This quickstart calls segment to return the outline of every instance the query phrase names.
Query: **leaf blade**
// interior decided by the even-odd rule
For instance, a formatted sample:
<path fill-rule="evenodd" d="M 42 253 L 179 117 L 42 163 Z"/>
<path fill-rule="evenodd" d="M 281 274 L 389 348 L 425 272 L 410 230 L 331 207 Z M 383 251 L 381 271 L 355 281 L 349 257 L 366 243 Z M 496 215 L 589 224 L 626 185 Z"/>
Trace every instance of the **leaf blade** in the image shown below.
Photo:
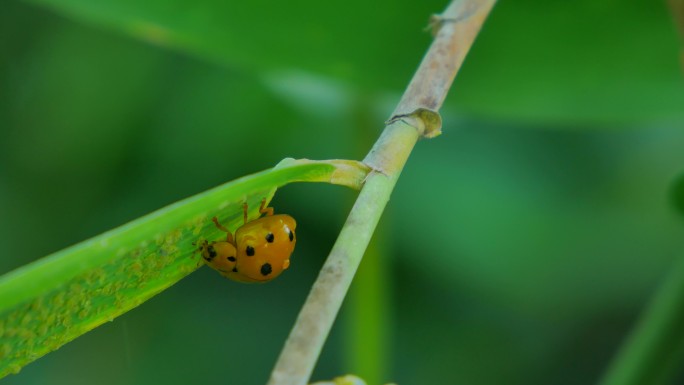
<path fill-rule="evenodd" d="M 191 258 L 196 248 L 191 244 L 204 235 L 214 233 L 210 217 L 216 214 L 226 226 L 233 229 L 242 221 L 242 202 L 248 202 L 253 215 L 264 196 L 269 202 L 278 187 L 294 182 L 326 182 L 355 187 L 360 186 L 367 171 L 367 166 L 351 161 L 318 161 L 286 159 L 274 168 L 238 179 L 173 204 L 95 237 L 46 257 L 0 277 L 0 377 L 19 370 L 24 365 L 88 331 L 128 311 L 177 282 L 200 266 L 199 262 Z"/>

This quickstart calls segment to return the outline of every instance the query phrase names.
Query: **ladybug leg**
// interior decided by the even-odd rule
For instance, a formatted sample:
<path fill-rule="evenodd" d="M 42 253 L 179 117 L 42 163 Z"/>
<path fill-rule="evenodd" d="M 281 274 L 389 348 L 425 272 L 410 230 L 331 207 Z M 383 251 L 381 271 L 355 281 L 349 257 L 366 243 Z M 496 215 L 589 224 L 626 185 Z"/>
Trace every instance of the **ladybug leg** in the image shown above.
<path fill-rule="evenodd" d="M 212 220 L 217 228 L 222 231 L 228 233 L 230 233 L 230 231 L 222 225 L 219 222 L 217 218 L 218 217 L 213 217 Z"/>
<path fill-rule="evenodd" d="M 266 205 L 266 198 L 263 198 L 259 209 L 259 213 L 261 214 L 265 214 L 268 216 L 272 216 L 274 213 L 274 209 L 271 207 L 265 207 Z M 248 224 L 248 205 L 246 201 L 244 204 L 243 202 L 243 210 L 244 224 Z"/>
<path fill-rule="evenodd" d="M 226 241 L 229 243 L 234 244 L 233 239 L 233 237 L 230 231 L 222 225 L 218 221 L 217 217 L 213 217 L 212 220 L 217 228 L 222 231 L 227 233 L 226 234 Z"/>
<path fill-rule="evenodd" d="M 248 206 L 247 202 L 244 202 L 243 205 L 243 214 L 244 224 L 247 224 L 248 220 Z"/>
<path fill-rule="evenodd" d="M 263 198 L 259 210 L 260 214 L 266 214 L 267 216 L 271 216 L 274 214 L 274 210 L 273 207 L 264 207 L 266 204 L 266 198 Z"/>

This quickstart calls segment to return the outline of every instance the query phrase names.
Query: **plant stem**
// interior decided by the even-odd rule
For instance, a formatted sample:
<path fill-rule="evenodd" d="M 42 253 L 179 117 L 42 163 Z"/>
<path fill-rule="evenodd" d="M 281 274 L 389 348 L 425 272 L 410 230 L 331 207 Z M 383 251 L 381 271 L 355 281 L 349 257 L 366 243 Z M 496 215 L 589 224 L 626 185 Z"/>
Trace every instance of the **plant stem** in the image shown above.
<path fill-rule="evenodd" d="M 344 350 L 342 363 L 348 372 L 363 378 L 369 384 L 384 384 L 390 379 L 392 346 L 391 339 L 394 327 L 392 292 L 393 284 L 393 266 L 396 261 L 392 258 L 390 240 L 392 218 L 388 218 L 389 213 L 385 212 L 383 221 L 376 229 L 346 297 L 344 306 L 340 311 L 344 317 L 337 322 L 343 321 Z"/>
<path fill-rule="evenodd" d="M 378 172 L 371 172 L 330 254 L 310 292 L 306 302 L 287 341 L 270 379 L 270 384 L 305 384 L 308 380 L 335 318 L 362 257 L 397 179 L 398 175 L 388 176 Z M 402 121 L 398 121 L 390 126 L 395 137 L 406 145 L 395 155 L 405 161 L 419 136 L 416 129 Z"/>
<path fill-rule="evenodd" d="M 441 120 L 438 113 L 450 86 L 468 51 L 495 1 L 491 0 L 465 0 L 452 2 L 441 16 L 436 18 L 433 30 L 436 37 L 382 134 L 364 160 L 372 169 L 332 250 L 316 280 L 289 336 L 269 380 L 269 385 L 302 385 L 308 382 L 321 350 L 372 235 L 405 163 L 420 136 L 432 137 L 438 135 L 441 127 Z"/>

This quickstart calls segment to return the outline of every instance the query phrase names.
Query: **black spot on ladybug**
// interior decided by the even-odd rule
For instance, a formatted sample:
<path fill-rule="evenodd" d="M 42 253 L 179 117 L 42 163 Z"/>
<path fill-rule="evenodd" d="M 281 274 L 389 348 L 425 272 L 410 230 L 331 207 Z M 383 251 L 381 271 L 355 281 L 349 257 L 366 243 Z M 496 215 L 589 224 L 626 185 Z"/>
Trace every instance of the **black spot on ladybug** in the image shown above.
<path fill-rule="evenodd" d="M 273 243 L 274 241 L 274 234 L 270 232 L 266 235 L 265 239 L 266 239 L 268 243 Z"/>
<path fill-rule="evenodd" d="M 232 272 L 233 272 L 237 273 L 238 271 L 236 267 L 235 266 L 232 270 Z"/>
<path fill-rule="evenodd" d="M 213 246 L 208 246 L 207 250 L 209 255 L 208 261 L 212 260 L 215 256 L 216 258 L 217 253 Z"/>
<path fill-rule="evenodd" d="M 267 275 L 271 274 L 272 270 L 272 266 L 268 263 L 264 263 L 266 264 L 262 265 L 260 271 L 263 276 L 267 276 Z"/>
<path fill-rule="evenodd" d="M 232 262 L 235 262 L 236 260 L 237 259 L 233 256 L 229 256 L 227 259 Z"/>
<path fill-rule="evenodd" d="M 247 246 L 246 248 L 246 252 L 247 256 L 253 256 L 255 253 L 255 251 L 253 247 L 251 246 Z"/>
<path fill-rule="evenodd" d="M 288 228 L 289 229 L 287 229 L 290 242 L 292 242 L 294 238 L 294 234 L 293 231 Z"/>

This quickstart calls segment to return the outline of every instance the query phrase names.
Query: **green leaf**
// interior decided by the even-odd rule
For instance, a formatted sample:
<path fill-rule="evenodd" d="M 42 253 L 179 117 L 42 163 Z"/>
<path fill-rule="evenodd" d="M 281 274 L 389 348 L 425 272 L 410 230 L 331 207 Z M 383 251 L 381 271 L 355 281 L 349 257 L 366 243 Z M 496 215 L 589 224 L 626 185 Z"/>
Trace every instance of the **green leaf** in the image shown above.
<path fill-rule="evenodd" d="M 643 1 L 632 3 L 581 1 L 553 3 L 530 0 L 514 2 L 499 2 L 482 31 L 446 105 L 464 113 L 530 122 L 569 125 L 633 125 L 647 122 L 670 123 L 684 121 L 684 87 L 681 81 L 677 37 L 664 4 Z M 362 0 L 353 0 L 337 4 L 332 13 L 328 3 L 319 1 L 271 2 L 266 5 L 256 2 L 229 2 L 210 0 L 187 2 L 116 0 L 29 0 L 91 24 L 115 29 L 138 38 L 230 67 L 251 71 L 272 81 L 272 74 L 294 70 L 344 81 L 361 90 L 400 90 L 417 65 L 431 37 L 421 29 L 427 24 L 429 15 L 442 9 L 444 2 L 397 2 L 382 0 L 369 7 Z"/>
<path fill-rule="evenodd" d="M 313 1 L 273 2 L 268 3 L 203 0 L 188 2 L 113 0 L 93 2 L 82 0 L 32 0 L 36 3 L 95 25 L 113 28 L 148 42 L 192 54 L 209 61 L 262 73 L 266 71 L 297 68 L 351 80 L 358 84 L 370 80 L 374 86 L 401 88 L 413 71 L 430 38 L 422 29 L 431 13 L 443 7 L 443 1 L 434 1 L 435 5 L 385 0 L 375 2 L 372 8 L 360 0 L 336 4 L 333 13 L 328 3 Z M 398 52 L 403 49 L 414 51 L 410 60 L 399 63 L 387 51 Z M 388 28 L 398 20 L 402 20 L 402 28 Z"/>
<path fill-rule="evenodd" d="M 53 254 L 0 277 L 0 377 L 19 370 L 23 366 L 69 341 L 137 306 L 195 270 L 200 264 L 193 242 L 205 237 L 212 238 L 217 233 L 209 218 L 215 215 L 232 231 L 242 222 L 241 204 L 246 201 L 254 215 L 263 197 L 270 201 L 277 187 L 293 182 L 325 182 L 359 188 L 369 169 L 358 162 L 341 160 L 319 161 L 286 159 L 274 168 L 233 181 L 171 205 L 86 241 Z"/>
<path fill-rule="evenodd" d="M 630 126 L 656 122 L 668 126 L 684 121 L 684 86 L 682 82 L 677 37 L 664 2 L 639 1 L 627 3 L 584 0 L 568 2 L 527 1 L 499 2 L 483 29 L 452 89 L 454 107 L 466 112 L 506 119 L 513 118 L 538 124 L 553 123 L 568 129 L 583 125 L 593 129 L 598 125 L 611 127 L 615 124 Z"/>

